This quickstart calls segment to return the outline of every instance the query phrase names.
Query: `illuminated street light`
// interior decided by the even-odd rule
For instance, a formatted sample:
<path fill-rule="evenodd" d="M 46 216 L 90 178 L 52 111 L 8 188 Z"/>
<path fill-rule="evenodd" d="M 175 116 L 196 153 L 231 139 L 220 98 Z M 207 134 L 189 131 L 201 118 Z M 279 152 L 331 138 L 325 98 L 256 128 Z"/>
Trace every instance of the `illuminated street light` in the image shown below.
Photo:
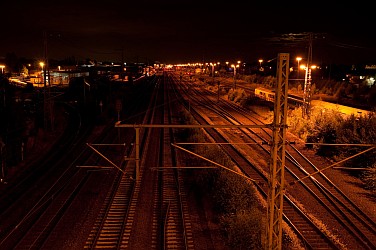
<path fill-rule="evenodd" d="M 308 69 L 306 65 L 300 65 L 300 67 L 299 68 L 303 70 L 307 70 Z M 312 69 L 316 69 L 317 67 L 317 65 L 312 65 L 308 68 Z"/>
<path fill-rule="evenodd" d="M 45 78 L 44 66 L 45 66 L 44 62 L 40 62 L 39 65 L 40 65 L 42 70 L 43 76 L 44 77 L 42 77 L 44 84 L 46 79 Z"/>
<path fill-rule="evenodd" d="M 215 69 L 216 64 L 214 63 L 215 64 L 211 63 L 210 64 L 212 67 L 212 77 L 213 81 L 212 79 L 213 83 L 214 85 L 214 81 Z"/>
<path fill-rule="evenodd" d="M 259 59 L 258 61 L 260 65 L 259 71 L 262 72 L 264 71 L 264 68 L 262 67 L 263 59 Z"/>
<path fill-rule="evenodd" d="M 299 79 L 299 66 L 300 62 L 302 59 L 302 57 L 297 57 L 296 59 L 298 63 L 297 72 L 297 79 Z"/>
<path fill-rule="evenodd" d="M 240 68 L 241 61 L 239 61 L 241 60 L 237 61 L 237 66 L 235 67 L 239 68 L 238 73 L 240 74 L 241 73 Z"/>
<path fill-rule="evenodd" d="M 4 75 L 4 71 L 5 65 L 0 65 L 2 75 L 3 73 Z"/>
<path fill-rule="evenodd" d="M 239 64 L 236 65 L 232 64 L 231 67 L 234 68 L 234 91 L 236 88 L 236 68 L 239 68 Z"/>
<path fill-rule="evenodd" d="M 260 69 L 262 67 L 262 63 L 263 61 L 264 60 L 260 59 L 258 61 L 260 64 Z"/>
<path fill-rule="evenodd" d="M 41 66 L 41 70 L 43 73 L 44 69 L 44 64 L 45 66 L 44 62 L 40 62 L 39 65 Z"/>

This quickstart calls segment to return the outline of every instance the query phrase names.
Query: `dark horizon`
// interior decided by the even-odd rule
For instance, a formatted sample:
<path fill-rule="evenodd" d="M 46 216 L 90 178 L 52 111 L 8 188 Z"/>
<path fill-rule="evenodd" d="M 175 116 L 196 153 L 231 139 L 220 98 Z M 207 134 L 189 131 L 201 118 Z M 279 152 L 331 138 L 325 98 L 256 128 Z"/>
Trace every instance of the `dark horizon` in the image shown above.
<path fill-rule="evenodd" d="M 363 6 L 341 6 L 341 10 L 319 6 L 303 7 L 283 5 L 254 4 L 241 2 L 221 3 L 212 3 L 193 1 L 186 3 L 170 1 L 148 3 L 144 1 L 126 3 L 109 0 L 100 5 L 82 1 L 49 2 L 41 0 L 36 2 L 26 2 L 20 6 L 13 2 L 3 2 L 4 13 L 0 17 L 1 23 L 6 24 L 2 28 L 2 37 L 0 49 L 0 58 L 13 51 L 18 57 L 35 58 L 44 58 L 44 33 L 48 34 L 47 45 L 49 58 L 60 60 L 73 56 L 78 59 L 83 60 L 88 58 L 100 61 L 159 61 L 163 63 L 178 63 L 212 61 L 238 61 L 256 62 L 261 58 L 266 61 L 276 57 L 278 53 L 290 53 L 291 57 L 305 57 L 308 52 L 308 34 L 312 33 L 314 37 L 312 45 L 312 58 L 314 63 L 339 63 L 348 64 L 371 63 L 376 61 L 376 34 L 369 28 L 369 24 L 374 22 L 373 16 L 364 14 Z"/>

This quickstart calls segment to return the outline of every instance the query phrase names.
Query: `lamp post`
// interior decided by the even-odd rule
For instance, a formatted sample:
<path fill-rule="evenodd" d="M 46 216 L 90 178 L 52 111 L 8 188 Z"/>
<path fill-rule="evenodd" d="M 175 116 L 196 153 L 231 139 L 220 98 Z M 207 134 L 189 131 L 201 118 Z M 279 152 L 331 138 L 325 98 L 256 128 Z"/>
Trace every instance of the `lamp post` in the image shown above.
<path fill-rule="evenodd" d="M 5 108 L 6 101 L 5 88 L 3 88 L 3 104 Z M 1 71 L 2 76 L 4 73 L 4 71 L 5 65 L 0 65 Z M 5 174 L 6 173 L 1 173 L 4 174 L 4 175 L 0 176 L 1 177 L 5 177 Z M 1 153 L 0 156 L 0 157 L 2 156 L 2 152 L 1 151 L 0 153 Z M 1 179 L 1 182 L 3 182 L 3 179 Z M 1 149 L 2 151 L 2 147 L 0 144 Z M 2 171 L 4 170 L 2 167 Z"/>
<path fill-rule="evenodd" d="M 234 68 L 234 76 L 233 74 L 234 80 L 234 91 L 236 88 L 236 68 L 240 66 L 238 65 L 236 65 L 232 64 L 231 67 Z"/>
<path fill-rule="evenodd" d="M 260 65 L 259 71 L 262 72 L 264 71 L 264 68 L 262 67 L 263 59 L 259 59 L 258 61 Z"/>
<path fill-rule="evenodd" d="M 216 64 L 214 63 L 210 63 L 210 64 L 212 67 L 212 80 L 214 86 L 214 82 L 215 68 Z"/>
<path fill-rule="evenodd" d="M 42 78 L 45 86 L 45 79 L 46 81 L 45 77 L 44 66 L 44 62 L 40 62 L 39 65 L 41 66 L 43 77 Z"/>
<path fill-rule="evenodd" d="M 297 79 L 299 79 L 299 69 L 300 61 L 303 59 L 301 57 L 297 57 L 296 59 L 298 63 L 298 65 L 297 70 L 298 68 L 297 73 Z"/>

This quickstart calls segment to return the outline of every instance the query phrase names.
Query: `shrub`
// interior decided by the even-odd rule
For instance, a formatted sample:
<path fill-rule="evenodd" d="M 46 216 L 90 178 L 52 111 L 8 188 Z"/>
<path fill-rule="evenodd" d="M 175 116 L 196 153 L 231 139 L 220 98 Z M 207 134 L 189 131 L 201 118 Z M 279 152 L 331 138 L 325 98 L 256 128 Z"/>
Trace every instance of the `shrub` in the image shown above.
<path fill-rule="evenodd" d="M 231 247 L 234 249 L 251 249 L 253 250 L 262 249 L 262 234 L 261 232 L 265 231 L 262 226 L 266 222 L 261 220 L 263 216 L 259 210 L 255 209 L 251 209 L 243 212 L 239 212 L 234 214 L 229 214 L 222 216 L 220 221 L 224 228 L 228 239 L 229 245 Z"/>

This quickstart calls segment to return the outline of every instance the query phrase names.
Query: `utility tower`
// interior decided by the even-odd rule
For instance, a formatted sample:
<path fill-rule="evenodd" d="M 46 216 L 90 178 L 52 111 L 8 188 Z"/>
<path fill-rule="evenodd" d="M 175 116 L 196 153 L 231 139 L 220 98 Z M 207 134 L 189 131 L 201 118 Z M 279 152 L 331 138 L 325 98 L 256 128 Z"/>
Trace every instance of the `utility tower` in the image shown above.
<path fill-rule="evenodd" d="M 269 171 L 268 190 L 268 202 L 267 215 L 268 223 L 267 228 L 266 249 L 282 249 L 282 231 L 283 211 L 284 189 L 285 141 L 286 143 L 287 115 L 288 108 L 287 104 L 288 88 L 289 60 L 289 53 L 278 53 L 277 72 L 277 81 L 275 90 L 274 113 L 274 118 L 272 126 L 273 130 L 273 134 L 271 146 L 271 159 Z"/>
<path fill-rule="evenodd" d="M 305 71 L 304 93 L 303 100 L 303 118 L 305 117 L 309 118 L 310 117 L 311 99 L 311 75 L 312 67 L 311 69 L 312 57 L 312 33 L 310 33 L 309 36 L 309 43 L 308 50 L 307 63 Z"/>

